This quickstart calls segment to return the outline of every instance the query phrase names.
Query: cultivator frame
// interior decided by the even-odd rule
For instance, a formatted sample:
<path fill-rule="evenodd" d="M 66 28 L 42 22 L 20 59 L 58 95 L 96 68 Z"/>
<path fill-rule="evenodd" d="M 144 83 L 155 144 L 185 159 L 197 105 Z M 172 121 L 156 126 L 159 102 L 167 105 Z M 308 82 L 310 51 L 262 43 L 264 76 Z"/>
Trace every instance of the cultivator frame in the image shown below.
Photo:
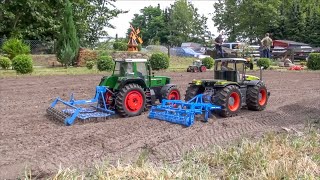
<path fill-rule="evenodd" d="M 152 107 L 148 117 L 151 119 L 156 119 L 183 125 L 187 127 L 188 127 L 194 124 L 194 120 L 196 115 L 199 115 L 204 114 L 204 121 L 207 122 L 209 117 L 209 112 L 210 114 L 212 110 L 217 110 L 221 109 L 221 107 L 210 103 L 205 103 L 203 99 L 204 99 L 205 94 L 200 94 L 187 101 L 187 102 L 180 100 L 163 100 L 161 104 L 156 106 Z"/>
<path fill-rule="evenodd" d="M 51 116 L 60 121 L 64 122 L 65 125 L 72 125 L 77 118 L 84 120 L 88 119 L 93 118 L 107 117 L 115 114 L 115 112 L 111 110 L 107 109 L 109 108 L 107 103 L 106 103 L 104 95 L 107 91 L 110 92 L 108 88 L 104 86 L 97 86 L 96 89 L 95 97 L 93 99 L 87 100 L 75 100 L 73 94 L 72 92 L 72 94 L 69 101 L 65 101 L 63 100 L 59 97 L 54 100 L 51 105 L 47 110 L 47 113 Z M 61 103 L 67 107 L 67 108 L 64 109 L 60 111 L 61 110 L 56 109 L 56 104 Z M 83 107 L 86 106 L 88 107 Z"/>

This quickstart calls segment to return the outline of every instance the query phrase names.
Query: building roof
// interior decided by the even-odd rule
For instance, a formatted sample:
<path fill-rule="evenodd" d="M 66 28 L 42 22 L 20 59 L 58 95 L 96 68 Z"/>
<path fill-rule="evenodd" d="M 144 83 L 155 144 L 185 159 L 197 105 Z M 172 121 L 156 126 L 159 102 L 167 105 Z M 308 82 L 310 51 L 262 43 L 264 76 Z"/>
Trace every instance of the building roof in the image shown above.
<path fill-rule="evenodd" d="M 218 58 L 220 59 L 215 59 L 215 61 L 245 61 L 246 63 L 247 60 L 243 58 Z"/>
<path fill-rule="evenodd" d="M 278 42 L 288 44 L 288 46 L 292 45 L 303 46 L 307 46 L 309 45 L 304 43 L 298 42 L 287 40 L 275 40 L 272 42 Z"/>

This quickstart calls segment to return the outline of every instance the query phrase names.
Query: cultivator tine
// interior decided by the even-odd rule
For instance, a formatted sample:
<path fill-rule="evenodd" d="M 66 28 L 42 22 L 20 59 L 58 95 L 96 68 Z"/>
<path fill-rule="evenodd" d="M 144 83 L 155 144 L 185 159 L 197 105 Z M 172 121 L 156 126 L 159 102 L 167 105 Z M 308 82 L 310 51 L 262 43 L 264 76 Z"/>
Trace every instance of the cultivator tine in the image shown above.
<path fill-rule="evenodd" d="M 107 90 L 107 88 L 103 86 L 97 86 L 96 89 L 96 93 L 94 98 L 89 100 L 75 100 L 72 93 L 69 101 L 64 101 L 58 97 L 52 102 L 51 106 L 47 109 L 47 113 L 51 116 L 55 118 L 57 120 L 64 123 L 66 125 L 72 125 L 77 118 L 78 118 L 82 120 L 87 120 L 92 118 L 96 118 L 107 117 L 115 114 L 115 112 L 108 109 L 108 107 L 106 104 L 105 99 L 103 95 Z M 61 110 L 57 108 L 56 107 L 58 103 L 62 103 L 64 105 L 68 107 Z M 99 107 L 99 98 L 103 100 L 103 106 L 105 107 Z M 83 106 L 87 106 L 88 107 L 83 107 Z M 96 105 L 91 105 L 94 104 Z"/>
<path fill-rule="evenodd" d="M 163 100 L 162 104 L 157 106 L 152 107 L 148 117 L 152 119 L 156 119 L 165 121 L 178 124 L 183 125 L 187 127 L 193 125 L 194 121 L 196 115 L 203 114 L 204 112 L 204 119 L 207 123 L 209 117 L 209 113 L 213 110 L 221 109 L 221 107 L 219 106 L 208 103 L 204 103 L 202 97 L 203 99 L 202 94 L 200 94 L 193 98 L 187 102 L 186 102 L 179 100 Z"/>

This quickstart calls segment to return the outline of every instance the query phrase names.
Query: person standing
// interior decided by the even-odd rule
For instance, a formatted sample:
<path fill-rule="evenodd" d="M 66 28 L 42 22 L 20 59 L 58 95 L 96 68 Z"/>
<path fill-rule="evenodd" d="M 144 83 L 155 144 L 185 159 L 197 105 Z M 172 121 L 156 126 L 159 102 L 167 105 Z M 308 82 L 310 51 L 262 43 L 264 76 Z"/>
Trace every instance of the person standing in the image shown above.
<path fill-rule="evenodd" d="M 215 43 L 216 52 L 217 54 L 217 58 L 223 58 L 224 56 L 222 48 L 223 38 L 222 39 L 222 34 L 218 34 L 220 35 L 216 38 L 214 43 Z"/>
<path fill-rule="evenodd" d="M 263 57 L 267 58 L 271 58 L 271 47 L 273 42 L 271 38 L 269 37 L 269 33 L 266 33 L 264 38 L 261 41 L 262 49 L 263 53 Z"/>

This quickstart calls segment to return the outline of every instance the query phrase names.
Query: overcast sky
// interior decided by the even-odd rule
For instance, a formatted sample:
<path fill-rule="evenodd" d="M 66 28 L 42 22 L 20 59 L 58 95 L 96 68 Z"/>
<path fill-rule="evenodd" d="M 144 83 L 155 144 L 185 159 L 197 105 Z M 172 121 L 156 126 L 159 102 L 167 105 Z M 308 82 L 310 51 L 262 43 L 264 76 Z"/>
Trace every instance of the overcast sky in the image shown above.
<path fill-rule="evenodd" d="M 112 24 L 117 28 L 115 29 L 108 28 L 107 31 L 110 36 L 115 37 L 116 34 L 118 34 L 118 37 L 125 37 L 128 27 L 129 29 L 129 24 L 134 16 L 134 14 L 139 14 L 141 9 L 145 7 L 150 5 L 153 6 L 157 6 L 157 4 L 160 4 L 161 9 L 163 9 L 171 6 L 169 5 L 174 3 L 174 0 L 143 0 L 145 1 L 139 0 L 118 0 L 113 4 L 119 9 L 126 10 L 130 11 L 128 13 L 119 15 L 118 17 L 111 20 L 111 24 Z M 212 15 L 208 14 L 214 12 L 213 3 L 214 5 L 215 0 L 189 0 L 197 9 L 198 7 L 198 13 L 205 15 L 208 19 L 207 22 L 208 30 L 215 35 L 217 34 L 217 30 L 214 26 L 212 19 Z"/>

